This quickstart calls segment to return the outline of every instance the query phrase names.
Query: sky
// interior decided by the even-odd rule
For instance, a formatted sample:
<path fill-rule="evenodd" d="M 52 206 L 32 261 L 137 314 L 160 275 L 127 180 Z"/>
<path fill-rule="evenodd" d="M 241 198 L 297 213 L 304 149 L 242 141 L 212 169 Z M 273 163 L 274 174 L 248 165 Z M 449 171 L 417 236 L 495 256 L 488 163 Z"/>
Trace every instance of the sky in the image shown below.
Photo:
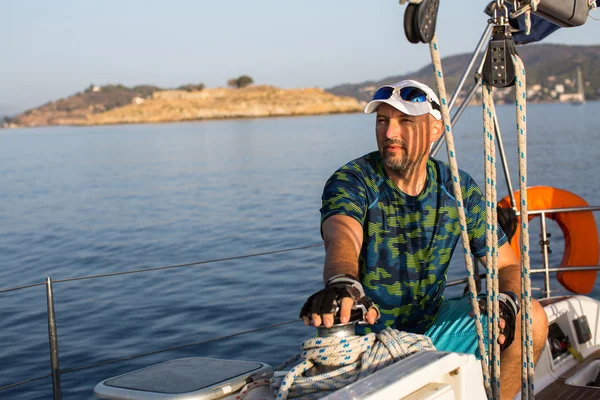
<path fill-rule="evenodd" d="M 345 83 L 357 83 L 415 71 L 430 62 L 428 46 L 410 44 L 404 36 L 403 25 L 404 6 L 400 6 L 397 0 L 253 0 L 160 0 L 0 0 L 0 115 L 16 113 L 78 92 L 92 84 L 101 85 L 118 82 L 127 86 L 150 84 L 167 88 L 189 83 L 203 83 L 208 87 L 225 86 L 228 79 L 244 74 L 250 75 L 256 83 L 288 88 L 316 86 L 326 88 Z M 437 29 L 442 56 L 472 52 L 485 27 L 487 18 L 482 12 L 488 0 L 442 0 Z M 545 42 L 585 45 L 599 43 L 600 23 L 591 19 L 582 27 L 562 29 L 550 36 Z"/>

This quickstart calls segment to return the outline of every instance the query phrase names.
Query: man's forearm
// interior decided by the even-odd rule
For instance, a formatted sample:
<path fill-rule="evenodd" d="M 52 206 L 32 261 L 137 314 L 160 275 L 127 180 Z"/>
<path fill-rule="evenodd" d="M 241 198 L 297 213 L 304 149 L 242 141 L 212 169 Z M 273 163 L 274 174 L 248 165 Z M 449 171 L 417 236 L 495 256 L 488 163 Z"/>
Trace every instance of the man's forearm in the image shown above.
<path fill-rule="evenodd" d="M 326 255 L 323 274 L 325 284 L 331 277 L 342 274 L 348 274 L 354 276 L 357 280 L 359 275 L 358 266 L 358 256 L 354 244 L 350 238 L 342 237 L 331 243 L 326 243 Z"/>
<path fill-rule="evenodd" d="M 322 229 L 326 253 L 323 276 L 325 284 L 331 277 L 342 274 L 348 274 L 354 276 L 357 280 L 359 275 L 358 266 L 358 260 L 359 254 L 362 244 L 362 227 L 359 222 L 350 217 L 341 215 L 328 218 L 323 224 Z"/>
<path fill-rule="evenodd" d="M 520 269 L 520 265 L 508 265 L 499 270 L 499 288 L 500 292 L 507 291 L 513 292 L 519 297 L 521 292 Z"/>

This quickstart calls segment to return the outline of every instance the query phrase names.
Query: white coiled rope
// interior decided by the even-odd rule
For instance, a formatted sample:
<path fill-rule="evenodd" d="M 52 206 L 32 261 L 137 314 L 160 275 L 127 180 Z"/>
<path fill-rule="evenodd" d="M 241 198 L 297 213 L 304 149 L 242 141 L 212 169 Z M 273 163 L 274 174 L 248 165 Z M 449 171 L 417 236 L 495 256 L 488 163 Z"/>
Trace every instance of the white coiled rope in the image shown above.
<path fill-rule="evenodd" d="M 276 377 L 271 379 L 271 387 L 278 390 L 276 400 L 283 400 L 287 398 L 302 399 L 318 399 L 361 379 L 385 367 L 418 351 L 435 350 L 430 338 L 422 335 L 414 334 L 387 328 L 377 334 L 372 333 L 362 336 L 314 338 L 302 342 L 302 352 L 276 369 L 283 369 L 295 364 L 284 377 Z M 316 366 L 335 367 L 335 370 L 310 377 L 310 369 Z"/>

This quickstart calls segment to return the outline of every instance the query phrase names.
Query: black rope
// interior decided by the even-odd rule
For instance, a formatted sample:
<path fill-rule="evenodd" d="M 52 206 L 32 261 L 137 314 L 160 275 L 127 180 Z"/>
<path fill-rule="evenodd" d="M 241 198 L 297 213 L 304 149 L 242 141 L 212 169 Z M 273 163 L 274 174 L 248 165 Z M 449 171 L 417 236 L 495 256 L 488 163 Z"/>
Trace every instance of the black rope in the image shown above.
<path fill-rule="evenodd" d="M 45 282 L 41 282 L 43 283 L 38 283 L 26 285 L 15 287 L 3 289 L 0 290 L 0 293 L 8 292 L 13 291 L 24 289 L 25 289 L 38 286 L 42 286 L 46 284 Z"/>
<path fill-rule="evenodd" d="M 0 386 L 0 391 L 4 390 L 29 383 L 50 377 L 52 376 L 52 374 L 48 374 L 48 375 L 38 377 L 14 383 L 4 386 Z"/>
<path fill-rule="evenodd" d="M 128 271 L 94 275 L 61 279 L 52 281 L 53 283 L 57 283 L 91 279 L 139 273 L 162 270 L 200 265 L 218 262 L 234 260 L 281 253 L 298 250 L 322 246 L 324 244 L 313 244 L 294 248 L 271 251 L 224 258 L 174 265 L 150 268 Z"/>
<path fill-rule="evenodd" d="M 281 253 L 323 246 L 323 244 L 314 244 L 298 247 L 271 251 L 217 259 L 181 264 L 135 270 L 110 273 L 86 276 L 60 279 L 51 281 L 57 283 L 74 281 L 108 277 L 131 274 L 147 272 L 170 269 L 194 266 L 225 261 L 248 258 Z M 0 289 L 0 293 L 12 291 L 37 286 L 45 285 L 45 283 L 38 283 L 33 284 L 3 289 Z"/>

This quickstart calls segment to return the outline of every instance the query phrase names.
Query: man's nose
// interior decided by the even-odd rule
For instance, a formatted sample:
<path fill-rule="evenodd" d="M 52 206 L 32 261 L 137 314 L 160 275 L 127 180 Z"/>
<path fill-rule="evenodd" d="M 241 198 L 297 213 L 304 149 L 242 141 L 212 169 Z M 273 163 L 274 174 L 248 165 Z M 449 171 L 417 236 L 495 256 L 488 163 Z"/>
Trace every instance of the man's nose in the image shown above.
<path fill-rule="evenodd" d="M 400 127 L 398 123 L 394 121 L 390 121 L 387 128 L 386 133 L 386 138 L 390 139 L 398 137 L 400 134 Z"/>

